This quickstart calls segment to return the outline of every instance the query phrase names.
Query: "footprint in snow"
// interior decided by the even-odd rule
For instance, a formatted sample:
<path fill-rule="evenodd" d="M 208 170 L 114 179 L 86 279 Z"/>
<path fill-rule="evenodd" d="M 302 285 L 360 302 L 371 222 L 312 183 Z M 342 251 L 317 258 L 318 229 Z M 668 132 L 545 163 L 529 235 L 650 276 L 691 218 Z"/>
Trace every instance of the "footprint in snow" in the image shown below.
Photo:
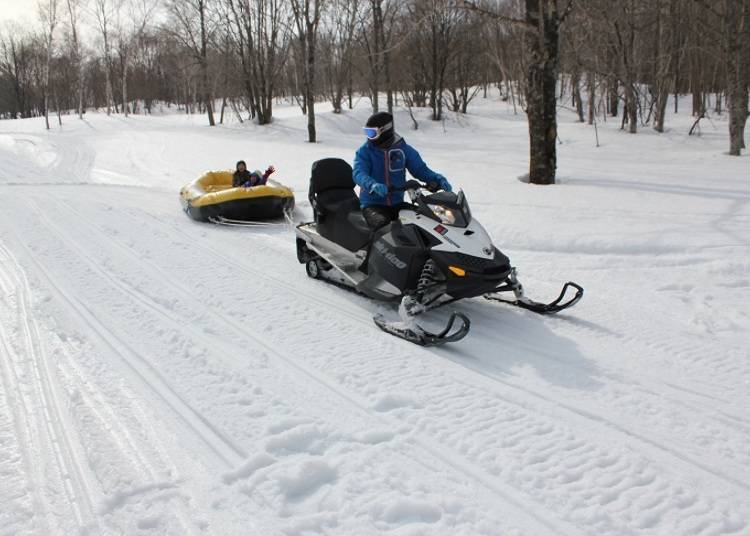
<path fill-rule="evenodd" d="M 287 418 L 275 422 L 268 426 L 267 430 L 269 434 L 274 435 L 279 434 L 296 427 L 302 425 L 313 424 L 312 420 L 301 418 Z"/>
<path fill-rule="evenodd" d="M 404 407 L 408 407 L 417 409 L 422 406 L 412 397 L 404 394 L 391 393 L 382 397 L 373 405 L 373 409 L 379 412 L 387 412 Z"/>
<path fill-rule="evenodd" d="M 296 502 L 300 501 L 311 495 L 325 485 L 337 481 L 337 470 L 326 462 L 322 460 L 310 460 L 296 466 L 288 472 L 277 477 L 277 481 L 281 492 L 289 501 Z"/>
<path fill-rule="evenodd" d="M 288 455 L 298 453 L 307 453 L 317 455 L 321 455 L 325 453 L 331 441 L 331 437 L 317 426 L 313 424 L 296 426 L 270 438 L 266 442 L 266 451 L 278 455 Z"/>
<path fill-rule="evenodd" d="M 395 436 L 394 432 L 386 430 L 376 430 L 371 430 L 362 433 L 357 436 L 358 441 L 365 444 L 374 445 L 386 442 L 392 440 Z"/>
<path fill-rule="evenodd" d="M 405 498 L 392 503 L 385 508 L 380 516 L 382 520 L 392 525 L 401 525 L 413 523 L 436 523 L 442 518 L 442 510 L 434 503 Z"/>
<path fill-rule="evenodd" d="M 224 484 L 231 484 L 238 480 L 248 478 L 261 469 L 269 466 L 275 463 L 276 459 L 265 453 L 261 453 L 250 458 L 242 465 L 235 470 L 225 473 L 223 477 Z"/>

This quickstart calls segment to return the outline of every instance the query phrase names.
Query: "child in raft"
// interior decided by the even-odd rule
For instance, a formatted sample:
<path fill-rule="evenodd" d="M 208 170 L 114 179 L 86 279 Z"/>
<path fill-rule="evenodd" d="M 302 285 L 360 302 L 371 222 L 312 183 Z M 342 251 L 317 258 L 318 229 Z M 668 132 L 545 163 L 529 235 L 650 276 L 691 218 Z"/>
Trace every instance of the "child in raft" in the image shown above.
<path fill-rule="evenodd" d="M 266 184 L 268 178 L 275 170 L 274 166 L 269 166 L 265 172 L 261 174 L 259 170 L 252 172 L 248 171 L 245 161 L 240 160 L 236 165 L 236 170 L 233 175 L 233 179 L 232 183 L 233 187 L 251 187 Z"/>

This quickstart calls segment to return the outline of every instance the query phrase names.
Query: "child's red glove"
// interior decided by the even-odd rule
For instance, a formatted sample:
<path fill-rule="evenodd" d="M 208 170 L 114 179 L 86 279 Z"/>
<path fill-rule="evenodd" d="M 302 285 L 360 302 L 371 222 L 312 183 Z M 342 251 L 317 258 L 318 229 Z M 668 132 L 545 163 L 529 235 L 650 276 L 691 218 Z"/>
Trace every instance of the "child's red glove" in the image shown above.
<path fill-rule="evenodd" d="M 270 165 L 264 173 L 263 178 L 266 179 L 273 173 L 275 172 L 275 170 L 274 166 Z"/>

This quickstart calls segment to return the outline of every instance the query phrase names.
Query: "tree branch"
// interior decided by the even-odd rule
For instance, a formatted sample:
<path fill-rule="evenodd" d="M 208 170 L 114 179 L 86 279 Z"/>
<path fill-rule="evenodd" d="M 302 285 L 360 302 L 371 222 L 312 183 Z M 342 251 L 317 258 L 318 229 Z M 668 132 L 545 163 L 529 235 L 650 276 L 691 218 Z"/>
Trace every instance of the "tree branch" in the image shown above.
<path fill-rule="evenodd" d="M 482 16 L 488 17 L 498 21 L 517 26 L 526 30 L 536 30 L 535 26 L 522 19 L 519 19 L 501 14 L 484 8 L 479 6 L 474 2 L 470 0 L 459 0 L 456 7 L 477 13 Z"/>
<path fill-rule="evenodd" d="M 573 9 L 574 3 L 575 0 L 569 0 L 568 3 L 559 19 L 559 24 L 561 24 L 562 25 L 567 18 L 569 16 Z"/>

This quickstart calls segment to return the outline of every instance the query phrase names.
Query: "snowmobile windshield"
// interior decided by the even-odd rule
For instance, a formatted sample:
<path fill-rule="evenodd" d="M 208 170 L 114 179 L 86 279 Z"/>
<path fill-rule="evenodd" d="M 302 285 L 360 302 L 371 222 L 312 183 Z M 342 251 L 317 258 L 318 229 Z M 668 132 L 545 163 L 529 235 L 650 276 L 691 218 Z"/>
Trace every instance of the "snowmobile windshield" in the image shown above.
<path fill-rule="evenodd" d="M 471 213 L 464 194 L 461 190 L 457 195 L 449 192 L 442 192 L 429 196 L 424 199 L 426 206 L 430 211 L 433 217 L 444 225 L 466 228 L 471 221 Z"/>

